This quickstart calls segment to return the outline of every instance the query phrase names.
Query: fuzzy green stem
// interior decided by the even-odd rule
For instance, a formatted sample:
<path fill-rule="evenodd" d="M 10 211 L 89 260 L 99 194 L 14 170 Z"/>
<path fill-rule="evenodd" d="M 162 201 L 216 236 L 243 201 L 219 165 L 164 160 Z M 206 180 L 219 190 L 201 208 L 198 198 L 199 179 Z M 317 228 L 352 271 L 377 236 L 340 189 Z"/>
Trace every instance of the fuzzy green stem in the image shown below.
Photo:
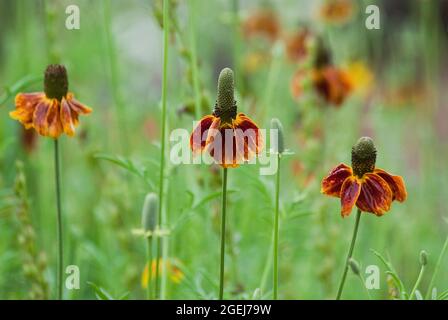
<path fill-rule="evenodd" d="M 439 270 L 441 264 L 445 253 L 448 247 L 448 237 L 447 237 L 444 244 L 442 248 L 442 250 L 439 256 L 435 266 L 434 272 L 431 279 L 429 284 L 428 287 L 426 295 L 426 299 L 429 299 L 435 280 Z"/>
<path fill-rule="evenodd" d="M 411 301 L 422 279 L 424 272 L 426 268 L 426 266 L 424 265 L 422 265 L 417 279 L 415 284 L 410 294 L 408 299 Z"/>
<path fill-rule="evenodd" d="M 56 187 L 56 196 L 57 218 L 57 238 L 58 254 L 57 277 L 57 299 L 62 301 L 62 295 L 63 289 L 62 285 L 63 265 L 63 242 L 62 217 L 61 194 L 61 190 L 60 167 L 60 159 L 59 146 L 58 139 L 55 139 L 54 142 L 55 181 Z"/>
<path fill-rule="evenodd" d="M 277 301 L 278 293 L 278 251 L 279 229 L 279 201 L 280 179 L 280 153 L 277 156 L 277 165 L 278 163 L 277 169 L 276 180 L 275 203 L 274 229 L 274 251 L 273 256 L 274 254 L 273 269 L 273 299 Z"/>
<path fill-rule="evenodd" d="M 354 230 L 349 250 L 348 255 L 345 262 L 345 265 L 341 281 L 339 285 L 339 287 L 337 295 L 336 300 L 340 300 L 342 292 L 345 282 L 349 266 L 349 261 L 352 256 L 357 235 L 361 214 L 361 210 L 359 209 L 358 208 L 357 212 Z"/>
<path fill-rule="evenodd" d="M 162 125 L 161 130 L 161 148 L 160 161 L 159 184 L 159 203 L 158 220 L 159 228 L 165 224 L 165 220 L 163 214 L 164 200 L 165 160 L 165 151 L 166 129 L 166 116 L 167 84 L 168 49 L 169 38 L 168 40 L 169 32 L 169 0 L 164 0 L 163 3 L 163 67 L 162 90 L 162 108 L 161 121 Z M 160 256 L 163 249 L 162 247 L 164 243 L 163 238 L 159 237 L 157 239 L 157 245 L 155 279 L 156 298 L 160 298 L 160 285 L 159 272 Z M 162 269 L 162 275 L 166 274 Z M 165 263 L 163 263 L 162 268 L 164 268 Z"/>
<path fill-rule="evenodd" d="M 148 273 L 147 292 L 146 290 L 147 295 L 147 299 L 150 300 L 152 297 L 151 283 L 152 279 L 152 261 L 153 257 L 152 250 L 152 236 L 149 236 L 147 239 L 147 244 L 146 242 L 147 248 L 147 259 Z"/>
<path fill-rule="evenodd" d="M 220 281 L 219 296 L 219 300 L 223 300 L 224 294 L 224 277 L 225 255 L 225 246 L 226 224 L 226 208 L 227 186 L 227 168 L 224 168 L 223 171 L 222 194 L 222 207 L 221 230 L 221 245 L 220 268 Z"/>

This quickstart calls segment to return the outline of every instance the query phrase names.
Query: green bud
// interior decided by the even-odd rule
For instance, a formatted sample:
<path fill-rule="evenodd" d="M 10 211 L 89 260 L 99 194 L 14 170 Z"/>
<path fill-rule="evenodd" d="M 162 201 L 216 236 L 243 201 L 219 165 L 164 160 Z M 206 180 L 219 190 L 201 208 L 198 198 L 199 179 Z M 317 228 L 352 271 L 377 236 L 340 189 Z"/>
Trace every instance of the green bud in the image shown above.
<path fill-rule="evenodd" d="M 158 198 L 156 194 L 154 193 L 148 193 L 145 198 L 144 204 L 142 212 L 142 228 L 145 232 L 150 231 L 154 231 L 156 227 L 157 223 L 158 207 Z"/>
<path fill-rule="evenodd" d="M 358 262 L 352 258 L 350 258 L 349 261 L 349 265 L 352 271 L 355 275 L 360 275 L 360 268 Z"/>
<path fill-rule="evenodd" d="M 373 172 L 375 168 L 376 158 L 376 149 L 374 145 L 373 140 L 369 137 L 361 137 L 357 142 L 352 149 L 352 166 L 354 174 L 361 178 L 364 174 L 369 172 Z"/>
<path fill-rule="evenodd" d="M 420 253 L 420 264 L 423 266 L 427 265 L 428 260 L 428 256 L 426 251 L 424 250 L 423 249 Z"/>
<path fill-rule="evenodd" d="M 285 151 L 284 144 L 284 132 L 283 127 L 279 119 L 275 118 L 274 117 L 271 121 L 271 129 L 277 130 L 277 141 L 271 141 L 271 147 L 273 151 L 273 152 L 281 154 Z"/>
<path fill-rule="evenodd" d="M 224 68 L 220 73 L 218 80 L 217 97 L 217 101 L 214 112 L 214 115 L 221 118 L 221 121 L 225 123 L 230 123 L 232 119 L 236 117 L 237 108 L 236 107 L 236 103 L 234 99 L 234 78 L 233 71 L 229 68 Z"/>

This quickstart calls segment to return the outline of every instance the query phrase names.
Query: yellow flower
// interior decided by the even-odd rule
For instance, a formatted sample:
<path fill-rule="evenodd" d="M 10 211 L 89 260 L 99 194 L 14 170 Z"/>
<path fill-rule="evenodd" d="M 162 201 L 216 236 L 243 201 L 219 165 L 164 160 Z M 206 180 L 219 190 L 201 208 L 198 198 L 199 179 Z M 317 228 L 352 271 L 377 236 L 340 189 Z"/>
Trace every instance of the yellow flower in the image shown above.
<path fill-rule="evenodd" d="M 180 262 L 176 259 L 168 259 L 164 265 L 164 260 L 160 258 L 159 265 L 159 271 L 158 273 L 160 277 L 162 273 L 162 265 L 166 268 L 168 276 L 173 283 L 178 284 L 183 280 L 184 274 L 180 268 Z M 156 268 L 156 259 L 153 259 L 151 263 L 151 278 L 149 273 L 148 262 L 145 266 L 142 274 L 141 281 L 141 285 L 143 289 L 147 288 L 149 281 L 152 281 L 155 274 Z"/>

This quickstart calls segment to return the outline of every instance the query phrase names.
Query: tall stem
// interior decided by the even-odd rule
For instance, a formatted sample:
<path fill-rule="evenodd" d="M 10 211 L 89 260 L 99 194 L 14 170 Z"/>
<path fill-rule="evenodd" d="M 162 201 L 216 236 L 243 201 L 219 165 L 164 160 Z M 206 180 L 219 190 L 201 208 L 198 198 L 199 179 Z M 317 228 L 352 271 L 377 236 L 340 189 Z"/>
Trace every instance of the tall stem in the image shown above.
<path fill-rule="evenodd" d="M 422 265 L 417 279 L 415 284 L 409 296 L 408 300 L 412 300 L 413 297 L 421 281 L 425 270 L 425 266 L 423 265 Z"/>
<path fill-rule="evenodd" d="M 276 182 L 275 201 L 275 205 L 274 228 L 274 248 L 273 277 L 273 299 L 276 300 L 278 296 L 278 250 L 279 228 L 279 199 L 280 177 L 280 154 L 277 154 L 277 161 L 278 164 L 277 169 Z"/>
<path fill-rule="evenodd" d="M 151 285 L 152 277 L 152 262 L 153 258 L 152 249 L 152 236 L 149 236 L 147 239 L 147 259 L 148 273 L 147 292 L 147 298 L 149 301 L 152 297 L 152 289 Z"/>
<path fill-rule="evenodd" d="M 349 266 L 348 264 L 350 259 L 352 256 L 354 247 L 356 240 L 361 215 L 361 211 L 362 210 L 358 209 L 356 217 L 356 220 L 353 234 L 349 250 L 348 255 L 345 262 L 345 265 L 342 278 L 339 287 L 337 295 L 336 300 L 340 300 L 342 292 L 345 282 L 347 273 Z"/>
<path fill-rule="evenodd" d="M 161 153 L 160 157 L 159 190 L 159 209 L 158 216 L 159 228 L 164 225 L 165 221 L 163 216 L 164 198 L 165 150 L 166 122 L 167 79 L 168 52 L 169 20 L 169 0 L 164 0 L 163 3 L 163 67 L 162 90 L 162 110 L 161 121 L 162 125 L 161 132 Z M 159 271 L 160 257 L 162 250 L 163 242 L 162 237 L 158 237 L 157 240 L 156 266 L 155 277 L 156 298 L 160 297 L 160 282 Z M 164 261 L 162 268 L 167 264 Z M 166 273 L 162 271 L 162 276 Z"/>
<path fill-rule="evenodd" d="M 443 246 L 435 267 L 434 271 L 427 289 L 426 297 L 427 301 L 430 297 L 432 293 L 432 289 L 441 264 L 445 253 L 448 247 L 448 237 L 447 237 Z"/>
<path fill-rule="evenodd" d="M 195 98 L 195 115 L 196 119 L 199 119 L 201 115 L 201 97 L 199 80 L 197 60 L 197 55 L 195 33 L 195 21 L 196 5 L 195 0 L 189 0 L 189 17 L 190 15 L 189 24 L 190 47 L 191 55 L 191 59 L 190 59 L 192 75 L 193 83 Z"/>
<path fill-rule="evenodd" d="M 222 194 L 222 207 L 221 230 L 221 247 L 220 270 L 220 284 L 219 299 L 223 301 L 224 291 L 224 277 L 225 255 L 225 245 L 226 223 L 226 207 L 227 185 L 227 168 L 224 168 L 223 171 Z"/>
<path fill-rule="evenodd" d="M 57 231 L 58 253 L 57 280 L 57 299 L 62 301 L 62 290 L 63 260 L 63 245 L 62 222 L 62 217 L 61 194 L 60 167 L 60 163 L 59 146 L 58 139 L 54 139 L 54 151 L 55 173 L 56 192 L 57 218 Z"/>

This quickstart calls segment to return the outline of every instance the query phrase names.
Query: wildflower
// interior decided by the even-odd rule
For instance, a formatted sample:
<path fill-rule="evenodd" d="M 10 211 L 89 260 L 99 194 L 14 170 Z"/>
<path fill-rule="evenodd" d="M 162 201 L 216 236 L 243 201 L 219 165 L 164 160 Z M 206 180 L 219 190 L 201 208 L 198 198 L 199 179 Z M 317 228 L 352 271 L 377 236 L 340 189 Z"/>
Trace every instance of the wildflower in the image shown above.
<path fill-rule="evenodd" d="M 280 25 L 277 17 L 274 11 L 267 9 L 260 9 L 246 19 L 243 24 L 243 33 L 246 38 L 251 38 L 256 36 L 260 36 L 266 38 L 271 41 L 275 41 L 278 37 L 280 32 Z"/>
<path fill-rule="evenodd" d="M 345 100 L 351 90 L 351 83 L 346 72 L 336 67 L 330 65 L 316 70 L 313 70 L 312 75 L 312 81 L 315 88 L 321 97 L 327 102 L 332 104 L 336 106 L 340 106 Z"/>
<path fill-rule="evenodd" d="M 311 33 L 307 27 L 303 27 L 289 36 L 285 40 L 285 47 L 287 55 L 290 61 L 295 62 L 299 62 L 303 60 L 306 56 L 308 52 L 308 42 L 310 38 Z"/>
<path fill-rule="evenodd" d="M 341 215 L 344 217 L 349 215 L 355 204 L 361 211 L 373 213 L 378 216 L 381 216 L 389 210 L 393 201 L 396 200 L 402 202 L 406 200 L 407 194 L 404 182 L 401 176 L 392 175 L 385 171 L 375 167 L 376 157 L 376 150 L 372 140 L 367 137 L 360 138 L 352 150 L 352 167 L 344 164 L 341 164 L 336 167 L 323 179 L 321 187 L 321 192 L 327 195 L 337 197 L 341 199 Z"/>
<path fill-rule="evenodd" d="M 372 72 L 364 62 L 360 61 L 353 61 L 347 65 L 344 69 L 347 76 L 350 84 L 354 91 L 361 93 L 367 92 L 370 88 L 374 77 Z"/>
<path fill-rule="evenodd" d="M 231 167 L 233 168 L 238 167 L 241 162 L 248 161 L 255 155 L 260 153 L 263 146 L 261 134 L 259 128 L 249 117 L 242 113 L 237 113 L 237 106 L 234 97 L 234 89 L 233 70 L 226 68 L 221 71 L 218 82 L 218 95 L 213 114 L 203 117 L 193 131 L 190 137 L 190 146 L 194 155 L 201 153 L 206 149 L 216 162 L 225 168 Z"/>
<path fill-rule="evenodd" d="M 159 270 L 158 274 L 161 274 L 162 265 L 164 264 L 169 276 L 170 280 L 175 284 L 179 284 L 183 279 L 185 275 L 180 268 L 180 262 L 176 259 L 169 259 L 165 262 L 160 258 L 159 265 Z M 147 288 L 149 282 L 153 280 L 149 273 L 148 262 L 144 268 L 141 279 L 141 285 L 143 289 Z M 153 259 L 151 263 L 151 275 L 156 275 L 156 259 Z"/>
<path fill-rule="evenodd" d="M 354 5 L 352 0 L 327 0 L 325 4 L 322 5 L 319 12 L 320 18 L 328 23 L 337 24 L 343 24 L 347 22 L 352 18 L 354 10 Z"/>
<path fill-rule="evenodd" d="M 16 110 L 9 113 L 11 117 L 24 125 L 25 129 L 29 129 L 33 128 L 41 135 L 57 139 L 63 132 L 69 136 L 74 136 L 75 128 L 79 122 L 78 117 L 82 114 L 89 114 L 92 110 L 75 99 L 72 93 L 68 91 L 68 84 L 67 73 L 65 67 L 61 65 L 49 65 L 45 71 L 44 88 L 44 92 L 24 93 L 17 94 L 15 100 Z"/>

